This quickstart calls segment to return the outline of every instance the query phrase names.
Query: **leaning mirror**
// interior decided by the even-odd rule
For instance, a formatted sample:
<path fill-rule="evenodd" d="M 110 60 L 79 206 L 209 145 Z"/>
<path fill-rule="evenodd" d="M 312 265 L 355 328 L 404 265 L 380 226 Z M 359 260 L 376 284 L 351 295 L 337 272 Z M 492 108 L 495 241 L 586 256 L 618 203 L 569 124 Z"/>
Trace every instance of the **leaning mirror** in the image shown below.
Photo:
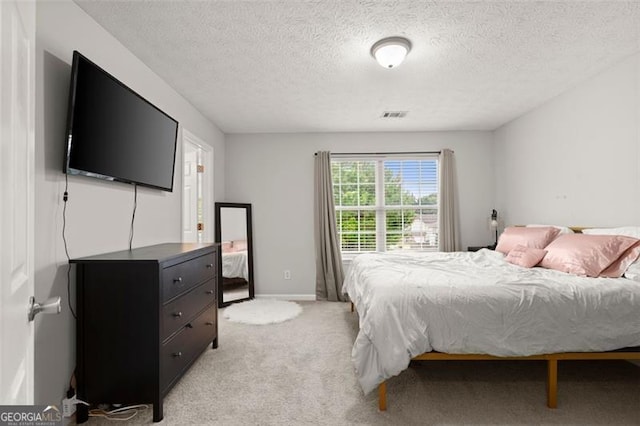
<path fill-rule="evenodd" d="M 218 272 L 218 301 L 219 307 L 224 307 L 232 303 L 252 299 L 254 295 L 253 274 L 252 239 L 251 216 L 251 204 L 218 202 L 215 206 L 216 214 L 215 241 L 220 244 L 220 251 Z"/>

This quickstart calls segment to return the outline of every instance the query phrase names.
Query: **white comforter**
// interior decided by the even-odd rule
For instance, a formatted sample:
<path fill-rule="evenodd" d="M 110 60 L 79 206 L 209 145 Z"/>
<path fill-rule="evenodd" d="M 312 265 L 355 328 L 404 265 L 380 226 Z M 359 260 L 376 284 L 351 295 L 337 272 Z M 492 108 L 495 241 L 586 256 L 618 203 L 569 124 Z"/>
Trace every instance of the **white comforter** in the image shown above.
<path fill-rule="evenodd" d="M 432 350 L 458 354 L 469 353 L 502 356 L 520 356 L 564 352 L 605 351 L 640 345 L 640 283 L 622 278 L 584 278 L 541 268 L 526 269 L 506 263 L 502 254 L 487 249 L 476 252 L 403 254 L 363 254 L 354 259 L 345 279 L 343 290 L 355 304 L 359 316 L 360 330 L 353 347 L 352 356 L 358 378 L 365 393 L 370 392 L 380 383 L 406 369 L 412 357 Z"/>
<path fill-rule="evenodd" d="M 248 261 L 246 249 L 241 251 L 225 252 L 222 253 L 222 273 L 223 277 L 231 278 L 235 278 L 239 277 L 248 280 Z"/>

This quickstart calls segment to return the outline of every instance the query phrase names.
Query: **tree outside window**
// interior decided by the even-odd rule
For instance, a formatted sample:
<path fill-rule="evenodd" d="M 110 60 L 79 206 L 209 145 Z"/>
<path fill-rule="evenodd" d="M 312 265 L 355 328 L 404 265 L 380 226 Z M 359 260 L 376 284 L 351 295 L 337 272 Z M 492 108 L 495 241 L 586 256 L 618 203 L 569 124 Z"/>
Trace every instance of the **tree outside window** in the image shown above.
<path fill-rule="evenodd" d="M 418 250 L 433 250 L 437 248 L 438 229 L 437 158 L 418 159 L 332 160 L 332 174 L 337 226 L 343 252 L 360 252 L 387 251 L 403 249 Z"/>

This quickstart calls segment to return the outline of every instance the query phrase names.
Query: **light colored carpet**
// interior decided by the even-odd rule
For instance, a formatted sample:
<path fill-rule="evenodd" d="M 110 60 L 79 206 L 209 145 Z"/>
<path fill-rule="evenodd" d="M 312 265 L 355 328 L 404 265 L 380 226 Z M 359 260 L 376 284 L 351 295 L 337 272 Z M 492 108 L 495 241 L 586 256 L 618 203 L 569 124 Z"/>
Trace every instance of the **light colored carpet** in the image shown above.
<path fill-rule="evenodd" d="M 388 382 L 388 412 L 378 412 L 375 392 L 364 397 L 356 380 L 350 358 L 352 344 L 358 329 L 357 315 L 349 312 L 349 304 L 324 302 L 301 302 L 303 313 L 291 321 L 265 326 L 256 326 L 232 323 L 220 317 L 219 348 L 205 352 L 165 399 L 163 424 L 260 425 L 447 425 L 470 424 L 627 425 L 640 424 L 640 367 L 624 361 L 564 361 L 559 363 L 559 408 L 553 410 L 546 407 L 545 385 L 546 367 L 542 362 L 477 362 L 431 362 L 417 363 Z M 129 423 L 151 423 L 151 410 L 147 410 Z M 115 424 L 105 420 L 91 419 L 89 424 Z"/>
<path fill-rule="evenodd" d="M 301 306 L 295 302 L 282 300 L 268 299 L 255 299 L 231 305 L 226 308 L 223 313 L 223 318 L 231 322 L 244 323 L 242 324 L 264 325 L 278 323 L 290 320 L 299 315 L 302 311 Z"/>

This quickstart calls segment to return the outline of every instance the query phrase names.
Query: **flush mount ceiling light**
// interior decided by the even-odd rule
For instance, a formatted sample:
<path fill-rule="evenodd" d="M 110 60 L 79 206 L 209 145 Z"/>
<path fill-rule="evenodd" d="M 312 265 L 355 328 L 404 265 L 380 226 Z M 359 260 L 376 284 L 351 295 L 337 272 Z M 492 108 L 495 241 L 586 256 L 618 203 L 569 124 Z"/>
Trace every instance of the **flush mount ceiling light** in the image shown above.
<path fill-rule="evenodd" d="M 411 44 L 409 40 L 403 37 L 389 37 L 378 41 L 371 47 L 371 55 L 376 59 L 379 64 L 385 68 L 394 68 L 401 64 L 411 49 Z"/>

